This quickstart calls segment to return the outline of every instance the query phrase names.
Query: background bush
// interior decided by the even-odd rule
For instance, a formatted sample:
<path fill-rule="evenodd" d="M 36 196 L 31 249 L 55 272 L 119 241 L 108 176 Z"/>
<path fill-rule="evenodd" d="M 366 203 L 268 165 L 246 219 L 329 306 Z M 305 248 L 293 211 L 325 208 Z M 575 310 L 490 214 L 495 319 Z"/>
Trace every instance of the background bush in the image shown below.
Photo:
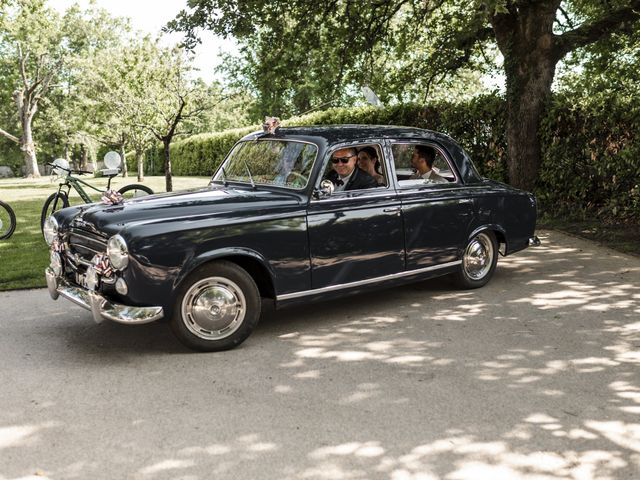
<path fill-rule="evenodd" d="M 634 132 L 640 131 L 640 112 L 633 102 L 620 99 L 589 99 L 578 101 L 572 98 L 556 95 L 550 104 L 541 131 L 543 154 L 540 175 L 536 191 L 542 213 L 580 218 L 599 218 L 605 222 L 640 222 L 640 142 Z M 370 124 L 414 126 L 438 131 L 448 134 L 463 146 L 483 175 L 499 181 L 507 181 L 506 157 L 505 100 L 497 95 L 484 95 L 464 103 L 440 102 L 427 105 L 405 104 L 379 108 L 371 107 L 335 108 L 285 120 L 282 125 Z M 176 175 L 211 175 L 237 140 L 259 127 L 259 126 L 194 136 L 171 145 L 172 167 Z"/>

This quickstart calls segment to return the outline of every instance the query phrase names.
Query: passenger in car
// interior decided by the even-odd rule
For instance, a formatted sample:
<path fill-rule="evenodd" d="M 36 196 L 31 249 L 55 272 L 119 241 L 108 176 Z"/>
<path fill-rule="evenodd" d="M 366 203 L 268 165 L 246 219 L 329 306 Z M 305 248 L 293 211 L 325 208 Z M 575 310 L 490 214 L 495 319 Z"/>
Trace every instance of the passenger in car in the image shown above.
<path fill-rule="evenodd" d="M 356 166 L 358 158 L 356 148 L 345 148 L 334 151 L 331 159 L 332 169 L 327 175 L 326 178 L 334 183 L 336 192 L 353 190 L 371 188 L 376 188 L 378 185 L 375 179 L 366 172 Z"/>
<path fill-rule="evenodd" d="M 376 149 L 371 146 L 366 146 L 359 149 L 358 154 L 358 167 L 368 173 L 376 180 L 379 186 L 383 186 L 386 184 L 385 179 L 381 172 L 381 166 Z"/>
<path fill-rule="evenodd" d="M 414 179 L 424 179 L 428 183 L 447 183 L 448 181 L 433 170 L 432 168 L 435 158 L 435 152 L 433 148 L 423 145 L 416 145 L 411 160 L 411 166 L 415 169 L 415 173 L 409 178 Z"/>

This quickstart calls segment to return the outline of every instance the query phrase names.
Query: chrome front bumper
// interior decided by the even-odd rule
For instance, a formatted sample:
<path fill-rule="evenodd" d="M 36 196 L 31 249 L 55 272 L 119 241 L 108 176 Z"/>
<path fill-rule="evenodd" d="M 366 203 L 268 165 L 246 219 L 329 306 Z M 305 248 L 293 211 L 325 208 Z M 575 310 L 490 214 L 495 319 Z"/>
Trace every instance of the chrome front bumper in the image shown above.
<path fill-rule="evenodd" d="M 51 298 L 55 300 L 61 296 L 82 307 L 91 311 L 95 322 L 99 323 L 105 320 L 109 320 L 120 323 L 127 324 L 142 324 L 151 322 L 162 318 L 164 314 L 163 308 L 158 306 L 152 307 L 135 307 L 123 305 L 111 302 L 98 293 L 82 288 L 70 285 L 62 279 L 55 276 L 54 272 L 51 268 L 47 268 L 45 274 L 48 288 Z"/>

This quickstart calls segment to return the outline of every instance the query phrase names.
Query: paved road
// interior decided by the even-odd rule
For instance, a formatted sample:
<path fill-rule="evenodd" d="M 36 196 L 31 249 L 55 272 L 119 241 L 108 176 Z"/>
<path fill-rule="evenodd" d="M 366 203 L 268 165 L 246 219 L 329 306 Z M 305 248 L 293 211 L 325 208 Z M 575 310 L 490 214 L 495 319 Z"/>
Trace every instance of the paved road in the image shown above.
<path fill-rule="evenodd" d="M 436 280 L 353 298 L 350 302 L 316 304 L 269 315 L 241 348 L 221 354 L 194 354 L 179 346 L 165 324 L 130 327 L 107 323 L 94 324 L 89 313 L 62 300 L 51 302 L 45 290 L 0 293 L 0 479 L 339 479 L 577 479 L 639 479 L 640 473 L 640 258 L 622 255 L 558 233 L 542 231 L 543 246 L 501 261 L 492 283 L 478 291 L 458 291 Z"/>

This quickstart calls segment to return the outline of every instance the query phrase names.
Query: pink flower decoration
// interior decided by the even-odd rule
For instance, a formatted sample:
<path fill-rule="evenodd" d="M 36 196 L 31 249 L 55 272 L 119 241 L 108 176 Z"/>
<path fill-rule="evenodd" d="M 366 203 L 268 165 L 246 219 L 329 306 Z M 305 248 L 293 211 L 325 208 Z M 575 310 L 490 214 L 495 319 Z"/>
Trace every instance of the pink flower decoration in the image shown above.
<path fill-rule="evenodd" d="M 278 117 L 265 117 L 265 120 L 262 126 L 265 133 L 270 134 L 274 134 L 276 130 L 280 127 L 280 121 Z"/>
<path fill-rule="evenodd" d="M 92 262 L 97 273 L 102 276 L 109 277 L 113 274 L 113 269 L 107 256 L 103 254 L 98 254 L 93 257 Z"/>
<path fill-rule="evenodd" d="M 119 205 L 123 203 L 124 199 L 122 195 L 118 192 L 113 190 L 107 190 L 103 195 L 101 199 L 103 204 L 110 205 Z"/>

